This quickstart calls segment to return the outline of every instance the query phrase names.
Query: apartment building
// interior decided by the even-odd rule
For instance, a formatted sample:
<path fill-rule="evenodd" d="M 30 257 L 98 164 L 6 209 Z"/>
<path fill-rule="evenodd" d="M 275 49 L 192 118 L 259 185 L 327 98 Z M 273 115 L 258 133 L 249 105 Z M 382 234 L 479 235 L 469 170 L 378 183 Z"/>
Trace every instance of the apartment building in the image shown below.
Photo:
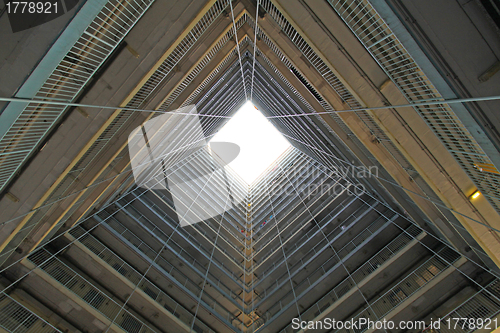
<path fill-rule="evenodd" d="M 123 0 L 57 1 L 64 11 L 21 26 L 6 3 L 0 16 L 0 192 L 0 285 L 0 330 L 8 332 L 391 332 L 488 332 L 495 331 L 500 311 L 500 219 L 498 101 L 500 42 L 500 4 L 495 0 L 452 1 L 364 0 L 213 0 L 209 1 Z M 250 184 L 239 171 L 227 166 L 209 143 L 249 101 L 290 145 Z M 415 327 L 328 327 L 333 319 L 344 324 L 362 319 L 373 322 L 413 323 Z M 140 163 L 134 165 L 133 134 L 145 137 Z M 152 152 L 159 159 L 142 169 Z M 152 136 L 150 123 L 159 128 Z M 254 136 L 264 135 L 257 127 Z"/>

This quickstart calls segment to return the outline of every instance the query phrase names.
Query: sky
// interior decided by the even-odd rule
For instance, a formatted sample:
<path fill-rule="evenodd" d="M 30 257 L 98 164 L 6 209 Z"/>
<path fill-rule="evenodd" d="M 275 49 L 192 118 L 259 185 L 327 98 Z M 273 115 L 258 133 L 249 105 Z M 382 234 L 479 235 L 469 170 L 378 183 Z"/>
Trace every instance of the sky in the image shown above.
<path fill-rule="evenodd" d="M 237 144 L 240 148 L 240 154 L 228 165 L 249 185 L 264 172 L 284 151 L 290 147 L 289 143 L 252 103 L 248 101 L 235 114 L 218 133 L 209 142 L 229 142 Z"/>

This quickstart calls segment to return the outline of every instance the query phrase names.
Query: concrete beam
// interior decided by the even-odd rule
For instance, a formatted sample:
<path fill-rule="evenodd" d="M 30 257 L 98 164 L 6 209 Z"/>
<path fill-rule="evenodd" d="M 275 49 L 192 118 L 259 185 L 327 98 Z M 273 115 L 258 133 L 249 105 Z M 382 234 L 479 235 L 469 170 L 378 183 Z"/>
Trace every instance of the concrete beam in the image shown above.
<path fill-rule="evenodd" d="M 77 241 L 63 254 L 68 257 L 90 276 L 97 281 L 100 281 L 102 285 L 116 295 L 121 299 L 126 300 L 133 291 L 135 297 L 130 298 L 128 303 L 132 308 L 137 309 L 140 314 L 146 318 L 150 318 L 151 322 L 158 327 L 168 327 L 176 332 L 184 331 L 189 332 L 190 327 L 150 297 L 141 289 L 136 287 L 131 281 L 127 279 L 116 270 L 85 246 Z M 65 236 L 70 242 L 76 239 L 70 235 L 65 233 Z"/>

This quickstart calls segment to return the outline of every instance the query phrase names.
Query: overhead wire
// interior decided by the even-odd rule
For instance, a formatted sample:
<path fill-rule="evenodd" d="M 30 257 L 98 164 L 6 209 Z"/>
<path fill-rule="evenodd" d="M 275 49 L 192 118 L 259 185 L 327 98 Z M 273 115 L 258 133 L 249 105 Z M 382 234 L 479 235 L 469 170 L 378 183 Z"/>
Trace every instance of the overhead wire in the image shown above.
<path fill-rule="evenodd" d="M 51 253 L 49 257 L 41 263 L 34 267 L 17 279 L 3 289 L 4 291 L 10 288 L 32 272 L 35 269 L 43 265 L 73 244 L 83 238 L 93 230 L 95 229 L 119 212 L 125 209 L 129 205 L 140 197 L 149 192 L 149 190 L 145 189 L 138 195 L 134 193 L 134 198 L 114 211 L 106 217 L 72 240 L 54 253 Z M 96 216 L 112 205 L 116 202 L 126 197 L 130 193 L 123 193 L 120 197 L 106 205 L 105 205 L 99 210 L 80 221 L 79 221 L 72 227 L 69 229 L 71 230 L 79 226 L 86 221 Z M 67 233 L 61 233 L 39 248 L 34 251 L 11 263 L 6 267 L 0 270 L 0 273 L 3 272 L 26 258 L 36 252 L 45 248 L 48 243 L 60 238 L 64 236 Z M 179 169 L 190 160 L 189 159 L 193 154 L 184 159 L 182 163 L 178 163 L 175 168 Z M 172 169 L 172 173 L 176 172 L 174 167 Z M 138 285 L 137 284 L 134 290 L 136 290 Z M 126 301 L 122 308 L 126 305 Z M 223 214 L 222 218 L 224 218 Z"/>
<path fill-rule="evenodd" d="M 421 195 L 413 191 L 407 189 L 394 182 L 385 179 L 381 177 L 370 172 L 369 170 L 363 169 L 365 173 L 366 171 L 371 176 L 384 181 L 404 190 L 405 191 L 410 192 L 424 199 L 429 201 L 438 206 L 450 211 L 450 212 L 458 214 L 472 221 L 482 225 L 490 229 L 490 230 L 500 232 L 499 230 L 495 228 L 474 219 L 466 215 L 456 211 L 443 205 L 438 203 L 427 197 Z M 279 131 L 283 135 L 308 147 L 318 151 L 322 154 L 329 156 L 342 163 L 350 166 L 357 169 L 362 167 L 355 166 L 355 165 L 349 162 L 332 155 L 321 149 L 312 146 L 304 142 Z M 467 258 L 473 263 L 497 277 L 500 278 L 498 274 L 490 269 L 489 269 L 478 263 L 470 258 Z M 445 245 L 450 246 L 438 237 L 433 235 L 433 237 Z M 416 223 L 412 221 L 407 217 L 400 215 L 402 217 L 416 225 Z M 391 210 L 395 212 L 392 208 L 391 209 L 386 203 L 380 202 L 385 206 L 389 207 Z M 374 198 L 371 194 L 370 197 Z"/>
<path fill-rule="evenodd" d="M 384 107 L 370 108 L 347 110 L 341 110 L 335 112 L 349 112 L 367 110 L 389 109 L 390 108 L 413 106 L 422 105 L 434 105 L 431 103 L 422 102 L 422 103 L 409 104 L 405 105 L 391 106 Z M 250 91 L 250 100 L 253 96 L 253 92 L 255 61 L 255 45 L 254 48 L 254 56 L 252 70 L 252 81 Z M 133 109 L 129 108 L 127 109 L 131 111 L 138 112 L 148 112 L 171 113 L 169 112 L 163 112 L 155 110 Z M 112 109 L 120 109 L 124 110 L 128 108 L 117 107 L 116 108 L 110 107 L 97 106 L 85 105 L 81 104 L 81 106 L 93 107 L 99 108 Z M 330 112 L 321 112 L 319 113 L 311 114 L 289 115 L 290 117 L 295 116 L 304 116 L 321 114 L 326 113 L 332 113 Z M 461 102 L 469 102 L 478 101 L 481 99 L 470 99 L 467 101 L 456 101 L 456 103 Z M 48 104 L 51 102 L 43 101 L 30 100 L 29 102 L 37 103 L 38 102 Z M 198 115 L 201 116 L 213 117 L 226 118 L 231 118 L 229 117 L 206 115 Z M 65 105 L 70 106 L 80 106 L 75 103 L 64 103 Z M 241 65 L 241 56 L 239 53 L 239 48 L 237 45 L 238 49 L 239 58 L 241 69 L 243 74 L 243 69 Z M 434 102 L 434 104 L 442 104 L 448 102 L 442 101 L 438 102 Z M 16 98 L 16 102 L 25 102 L 28 100 L 17 100 Z M 272 118 L 286 117 L 284 116 L 278 116 L 274 117 L 267 117 Z M 245 85 L 244 75 L 243 77 L 243 85 Z M 444 207 L 444 208 L 448 209 L 453 212 L 450 208 Z M 400 186 L 403 190 L 407 190 L 406 189 Z M 239 43 L 238 42 L 237 37 L 235 42 Z M 245 95 L 247 96 L 245 87 Z M 234 15 L 233 17 L 233 24 L 234 22 Z M 255 37 L 255 39 L 257 35 L 257 31 Z M 464 216 L 468 218 L 470 217 Z M 497 231 L 499 230 L 493 229 Z M 257 30 L 257 23 L 256 28 Z"/>
<path fill-rule="evenodd" d="M 257 0 L 256 12 L 255 17 L 254 40 L 253 51 L 253 60 L 251 78 L 250 99 L 251 102 L 253 95 L 254 75 L 255 71 L 256 54 L 256 50 L 257 46 L 256 46 L 258 31 L 258 24 L 259 10 L 260 0 Z"/>
<path fill-rule="evenodd" d="M 146 109 L 142 109 L 126 107 L 116 106 L 108 106 L 88 104 L 77 103 L 56 101 L 40 99 L 22 98 L 12 98 L 0 97 L 0 101 L 8 102 L 23 103 L 32 103 L 63 106 L 72 107 L 78 107 L 93 108 L 115 110 L 119 110 L 137 112 L 157 113 L 162 114 L 170 114 L 192 116 L 206 117 L 219 118 L 232 118 L 227 116 L 193 113 L 182 113 L 174 111 L 165 111 Z M 43 113 L 52 113 L 49 111 L 40 111 Z"/>
<path fill-rule="evenodd" d="M 487 101 L 500 100 L 500 95 L 496 95 L 494 96 L 489 96 L 468 98 L 456 99 L 446 99 L 435 101 L 423 101 L 414 103 L 361 108 L 341 110 L 328 111 L 294 114 L 266 116 L 267 119 L 302 117 L 315 116 L 325 114 L 331 114 L 346 113 L 364 111 L 374 111 L 392 109 L 448 104 L 454 104 Z M 204 117 L 221 118 L 230 119 L 230 116 L 225 116 L 205 114 L 180 113 L 173 111 L 163 111 L 148 109 L 141 109 L 117 106 L 109 106 L 75 103 L 25 98 L 12 98 L 0 97 L 0 101 L 8 102 L 27 103 L 33 103 L 53 105 L 68 106 L 94 108 L 116 110 L 120 110 L 136 112 L 144 112 L 166 114 L 172 114 Z M 241 61 L 241 56 L 238 47 L 238 53 L 246 99 L 248 100 L 245 84 L 242 62 Z M 253 83 L 255 60 L 255 55 L 252 71 L 252 86 L 253 88 Z"/>
<path fill-rule="evenodd" d="M 495 231 L 499 232 L 499 230 L 493 227 L 476 220 L 466 215 L 456 211 L 438 203 L 427 197 L 421 195 L 405 188 L 395 183 L 378 176 L 368 171 L 369 175 L 389 183 L 404 190 L 404 191 L 408 191 L 426 200 L 430 201 L 436 205 L 441 207 L 453 213 L 455 213 L 482 225 L 486 227 L 491 231 Z M 362 168 L 357 166 L 335 156 L 328 153 L 323 150 L 316 147 L 310 145 L 302 141 L 288 135 L 280 131 L 279 132 L 283 135 L 308 147 L 318 151 L 331 157 L 354 168 Z M 480 265 L 476 263 L 476 264 L 485 269 L 487 269 Z M 368 170 L 364 170 L 365 172 Z"/>
<path fill-rule="evenodd" d="M 435 201 L 430 198 L 421 195 L 416 192 L 406 188 L 392 181 L 386 179 L 377 175 L 372 174 L 369 170 L 364 170 L 374 177 L 392 185 L 402 189 L 406 192 L 409 192 L 424 199 L 453 213 L 455 213 L 472 221 L 488 228 L 493 231 L 500 232 L 500 230 L 486 224 L 473 218 L 448 207 Z M 320 149 L 288 135 L 277 129 L 282 135 L 317 151 L 349 165 L 350 166 L 356 168 L 361 168 L 341 159 Z M 271 116 L 264 116 L 268 119 L 290 118 L 286 116 L 293 116 L 297 115 L 300 116 L 305 115 L 312 116 L 317 115 L 323 113 L 331 113 L 329 112 L 319 112 L 315 113 L 299 114 L 294 114 Z M 500 99 L 500 96 L 491 96 L 489 97 L 483 97 L 464 99 L 460 99 L 460 102 L 476 100 L 485 100 Z M 442 100 L 441 102 L 426 101 L 421 103 L 433 103 L 431 104 L 439 103 L 443 104 Z M 361 111 L 362 109 L 357 110 L 346 110 L 346 112 Z M 391 108 L 391 106 L 387 107 L 380 107 L 377 109 L 387 108 Z M 451 100 L 458 103 L 459 100 Z"/>
<path fill-rule="evenodd" d="M 354 168 L 357 170 L 361 169 L 362 171 L 367 173 L 371 177 L 373 177 L 388 183 L 414 195 L 415 195 L 445 209 L 446 209 L 453 213 L 457 214 L 474 222 L 488 228 L 492 230 L 500 233 L 500 230 L 493 227 L 475 219 L 466 215 L 446 206 L 435 201 L 425 196 L 421 195 L 414 191 L 408 189 L 394 182 L 381 177 L 370 172 L 370 170 L 364 169 L 361 167 L 348 162 L 328 153 L 321 149 L 319 149 L 301 141 L 290 136 L 282 132 L 279 132 L 284 136 L 300 143 L 320 152 L 320 153 L 328 156 L 333 158 Z"/>
<path fill-rule="evenodd" d="M 406 218 L 406 217 L 405 216 L 405 218 Z"/>
<path fill-rule="evenodd" d="M 451 104 L 486 101 L 500 100 L 500 94 L 495 96 L 475 97 L 471 98 L 453 99 L 444 99 L 436 101 L 424 101 L 407 104 L 391 105 L 382 106 L 376 107 L 370 107 L 351 109 L 343 110 L 325 111 L 310 113 L 306 113 L 285 115 L 281 115 L 271 116 L 267 117 L 268 119 L 279 118 L 302 117 L 307 116 L 312 116 L 326 114 L 332 114 L 352 112 L 363 111 L 373 111 L 390 109 L 395 108 L 400 108 L 421 106 L 425 106 L 447 104 Z"/>
<path fill-rule="evenodd" d="M 241 57 L 241 53 L 239 48 L 239 44 L 237 32 L 236 25 L 232 3 L 232 0 L 229 0 L 233 25 L 234 37 L 235 37 L 237 53 L 238 53 L 238 59 L 239 61 L 242 78 L 243 87 L 245 94 L 246 101 L 247 100 L 249 100 L 246 88 L 245 79 L 242 62 Z"/>
<path fill-rule="evenodd" d="M 10 223 L 28 215 L 36 212 L 40 210 L 48 207 L 56 203 L 71 197 L 82 192 L 99 185 L 110 180 L 113 180 L 124 174 L 129 173 L 134 170 L 128 169 L 110 177 L 102 180 L 98 182 L 85 187 L 77 191 L 55 200 L 33 209 L 27 212 L 10 219 L 6 221 L 1 222 L 0 226 Z M 204 139 L 197 140 L 185 146 L 176 149 L 164 154 L 156 156 L 159 158 L 165 158 L 169 155 L 174 154 L 181 150 L 184 150 L 190 146 L 194 146 L 203 141 L 215 136 L 215 134 L 211 134 Z M 149 162 L 147 162 L 136 165 L 137 170 Z"/>
<path fill-rule="evenodd" d="M 472 102 L 500 99 L 500 96 L 491 96 L 487 97 L 462 99 L 451 100 L 431 101 L 400 105 L 353 109 L 349 110 L 342 110 L 330 112 L 307 113 L 301 114 L 274 116 L 266 117 L 269 119 L 276 118 L 291 117 L 310 116 L 322 114 L 363 111 L 371 111 L 394 108 L 410 107 L 430 105 L 446 104 Z M 0 97 L 0 100 L 15 102 L 23 102 L 60 105 L 73 106 L 80 106 L 93 108 L 114 109 L 128 110 L 136 112 L 148 112 L 171 113 L 167 111 L 164 112 L 155 110 L 135 109 L 132 108 L 118 107 L 96 106 L 83 104 L 58 102 L 40 100 L 20 99 L 14 99 L 8 100 Z M 236 27 L 232 5 L 230 1 L 234 32 L 236 41 L 241 73 L 243 78 L 243 86 L 245 93 L 245 97 L 248 99 L 245 83 L 245 79 L 238 42 Z M 252 70 L 250 93 L 250 99 L 253 99 L 253 92 L 254 80 L 256 45 L 254 41 L 254 54 Z M 399 185 L 379 177 L 376 178 L 379 178 L 414 194 L 420 196 L 420 195 Z M 453 210 L 445 206 L 441 206 L 444 208 L 461 215 L 475 222 L 482 224 L 480 222 Z M 257 38 L 257 25 L 259 2 L 258 0 L 255 27 L 255 42 Z M 200 115 L 198 116 L 225 118 L 232 118 L 226 116 L 204 115 Z M 438 205 L 440 204 L 437 203 L 428 198 L 421 196 L 421 197 Z M 489 226 L 483 224 L 485 226 L 491 228 L 496 231 L 500 232 L 500 231 Z M 323 153 L 327 153 L 322 150 L 317 149 Z M 345 163 L 350 164 L 349 162 L 340 160 Z M 335 156 L 328 154 L 335 158 Z"/>

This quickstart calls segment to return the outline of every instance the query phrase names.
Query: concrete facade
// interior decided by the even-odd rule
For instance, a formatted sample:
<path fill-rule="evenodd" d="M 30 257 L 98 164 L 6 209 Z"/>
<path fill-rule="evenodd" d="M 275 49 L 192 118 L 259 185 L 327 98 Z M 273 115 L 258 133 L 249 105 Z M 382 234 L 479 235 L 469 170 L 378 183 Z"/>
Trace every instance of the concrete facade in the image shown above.
<path fill-rule="evenodd" d="M 2 268 L 1 329 L 10 332 L 298 332 L 291 319 L 317 322 L 325 318 L 423 321 L 427 325 L 439 318 L 495 318 L 500 311 L 500 195 L 498 184 L 500 159 L 495 100 L 447 105 L 446 100 L 497 95 L 499 39 L 495 16 L 484 1 L 364 1 L 260 0 L 256 30 L 256 1 L 153 1 L 85 1 L 80 2 L 72 11 L 45 25 L 11 34 L 5 13 L 1 17 L 0 91 L 3 97 L 21 97 L 46 100 L 27 103 L 1 103 L 0 174 L 0 261 Z M 204 170 L 219 188 L 228 188 L 236 205 L 224 213 L 181 228 L 170 188 L 147 191 L 135 186 L 126 140 L 131 131 L 158 114 L 195 103 L 206 139 L 218 131 L 249 97 L 254 104 L 293 145 L 254 184 L 246 184 L 230 170 L 214 171 L 209 151 L 204 148 L 190 155 L 174 155 L 171 169 L 154 171 L 152 181 L 176 170 L 187 179 Z M 191 214 L 202 216 L 221 194 L 195 180 L 185 193 Z M 50 54 L 66 45 L 67 51 L 48 69 Z M 180 126 L 168 136 L 189 136 L 189 128 Z M 74 102 L 81 106 L 50 105 L 50 101 Z M 437 104 L 396 107 L 425 101 Z M 467 328 L 440 332 L 475 331 Z M 433 331 L 422 327 L 408 332 Z M 31 95 L 15 94 L 31 89 Z M 214 200 L 203 200 L 200 192 Z"/>

